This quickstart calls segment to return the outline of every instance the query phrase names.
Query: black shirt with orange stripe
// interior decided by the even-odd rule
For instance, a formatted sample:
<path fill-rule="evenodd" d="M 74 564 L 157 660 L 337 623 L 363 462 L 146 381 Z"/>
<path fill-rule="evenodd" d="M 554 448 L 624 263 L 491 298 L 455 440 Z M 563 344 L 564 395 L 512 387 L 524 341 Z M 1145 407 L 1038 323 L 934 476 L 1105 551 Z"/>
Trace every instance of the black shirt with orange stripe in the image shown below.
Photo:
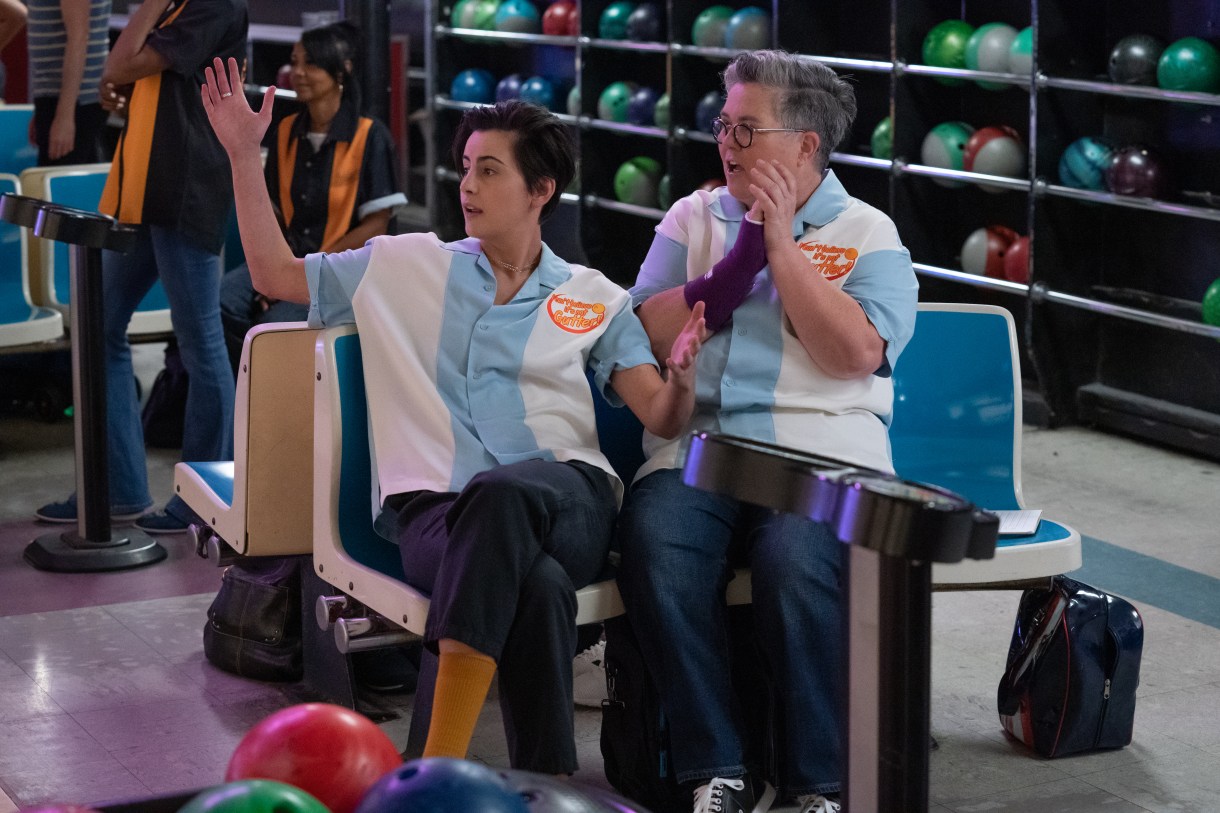
<path fill-rule="evenodd" d="M 352 104 L 345 99 L 330 124 L 324 141 L 316 152 L 308 138 L 310 123 L 308 109 L 279 121 L 272 147 L 268 153 L 264 174 L 269 192 L 279 211 L 286 236 L 295 256 L 300 257 L 321 250 L 351 230 L 369 213 L 407 202 L 397 187 L 394 170 L 394 144 L 388 128 L 378 120 L 359 116 Z"/>
<path fill-rule="evenodd" d="M 228 158 L 212 130 L 201 102 L 200 88 L 204 83 L 204 68 L 211 65 L 213 57 L 245 59 L 248 24 L 247 0 L 176 0 L 162 16 L 145 44 L 167 59 L 168 69 L 136 81 L 128 103 L 128 116 L 100 203 L 100 210 L 124 222 L 172 228 L 199 247 L 219 254 L 233 198 Z"/>

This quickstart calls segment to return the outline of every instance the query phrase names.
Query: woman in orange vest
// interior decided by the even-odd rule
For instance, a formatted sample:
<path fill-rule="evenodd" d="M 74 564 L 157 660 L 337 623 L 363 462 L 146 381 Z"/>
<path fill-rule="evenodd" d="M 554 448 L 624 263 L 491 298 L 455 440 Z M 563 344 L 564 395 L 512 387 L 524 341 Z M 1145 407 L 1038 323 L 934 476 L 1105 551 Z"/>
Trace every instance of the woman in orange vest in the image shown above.
<path fill-rule="evenodd" d="M 263 175 L 289 245 L 297 258 L 320 251 L 329 253 L 362 247 L 368 239 L 386 233 L 394 208 L 408 202 L 397 186 L 394 168 L 394 147 L 390 132 L 384 123 L 360 114 L 360 89 L 353 73 L 358 54 L 359 32 L 346 21 L 305 31 L 291 50 L 292 86 L 305 109 L 280 121 L 269 150 Z M 248 269 L 244 264 L 227 272 L 222 282 L 221 308 L 229 354 L 236 371 L 247 330 L 265 322 L 305 320 L 308 306 L 265 298 L 254 290 Z"/>

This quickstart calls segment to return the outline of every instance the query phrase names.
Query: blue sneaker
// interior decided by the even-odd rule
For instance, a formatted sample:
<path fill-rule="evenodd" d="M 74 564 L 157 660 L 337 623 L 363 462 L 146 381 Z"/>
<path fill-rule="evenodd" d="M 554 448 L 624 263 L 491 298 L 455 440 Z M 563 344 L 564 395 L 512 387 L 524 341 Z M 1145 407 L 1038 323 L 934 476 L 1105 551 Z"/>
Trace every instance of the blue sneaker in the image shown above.
<path fill-rule="evenodd" d="M 63 524 L 75 524 L 77 520 L 77 503 L 70 499 L 64 501 L 50 503 L 39 508 L 35 512 L 36 518 L 45 522 Z M 128 523 L 141 517 L 147 509 L 132 512 L 120 513 L 111 512 L 110 518 L 112 523 Z"/>
<path fill-rule="evenodd" d="M 135 521 L 134 526 L 150 534 L 164 535 L 183 534 L 189 529 L 189 523 L 180 519 L 166 511 L 158 511 L 144 514 Z"/>

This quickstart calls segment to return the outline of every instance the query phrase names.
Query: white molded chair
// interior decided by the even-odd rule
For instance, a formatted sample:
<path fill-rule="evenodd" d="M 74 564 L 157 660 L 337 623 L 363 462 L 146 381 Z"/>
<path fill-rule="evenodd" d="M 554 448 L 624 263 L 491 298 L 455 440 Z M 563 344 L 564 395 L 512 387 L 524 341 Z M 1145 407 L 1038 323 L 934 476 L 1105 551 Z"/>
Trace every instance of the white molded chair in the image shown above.
<path fill-rule="evenodd" d="M 35 305 L 29 285 L 29 278 L 25 270 L 27 266 L 26 228 L 0 221 L 0 347 L 12 347 L 56 340 L 64 337 L 63 314 L 56 309 Z M 9 193 L 22 194 L 22 189 L 19 180 L 14 174 L 0 174 L 0 194 Z"/>

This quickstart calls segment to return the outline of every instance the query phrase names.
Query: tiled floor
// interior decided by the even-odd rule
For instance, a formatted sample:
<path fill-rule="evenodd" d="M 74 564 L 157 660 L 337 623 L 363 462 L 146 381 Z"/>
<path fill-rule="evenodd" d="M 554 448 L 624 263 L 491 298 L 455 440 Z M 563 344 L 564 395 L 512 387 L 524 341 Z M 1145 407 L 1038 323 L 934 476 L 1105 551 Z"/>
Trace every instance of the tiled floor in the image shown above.
<path fill-rule="evenodd" d="M 1026 432 L 1025 501 L 1087 535 L 1081 580 L 1129 596 L 1143 613 L 1147 631 L 1133 745 L 1119 751 L 1049 761 L 1035 758 L 1005 739 L 996 721 L 995 696 L 1018 596 L 1010 592 L 936 593 L 934 600 L 932 727 L 940 748 L 932 754 L 931 810 L 961 813 L 1220 812 L 1220 498 L 1220 466 L 1086 430 L 1070 429 Z M 147 569 L 173 581 L 158 597 L 129 600 L 113 580 L 91 594 L 111 598 L 72 600 L 80 583 L 65 578 L 59 609 L 27 613 L 18 595 L 0 600 L 0 813 L 45 800 L 96 802 L 200 787 L 220 780 L 231 750 L 246 730 L 264 714 L 302 699 L 290 688 L 247 681 L 212 669 L 202 658 L 200 630 L 211 595 L 180 574 L 190 563 L 184 560 Z M 62 498 L 71 479 L 71 434 L 65 426 L 0 416 L 0 568 L 22 585 L 19 551 L 30 531 L 27 512 L 43 500 Z M 599 712 L 578 710 L 582 780 L 604 785 L 598 748 Z M 506 765 L 506 750 L 495 704 L 484 711 L 471 753 L 492 765 Z M 168 495 L 172 453 L 153 454 L 152 477 L 161 499 Z M 405 744 L 408 715 L 403 697 L 400 717 L 383 725 L 396 743 Z M 84 578 L 122 580 L 122 573 Z"/>

